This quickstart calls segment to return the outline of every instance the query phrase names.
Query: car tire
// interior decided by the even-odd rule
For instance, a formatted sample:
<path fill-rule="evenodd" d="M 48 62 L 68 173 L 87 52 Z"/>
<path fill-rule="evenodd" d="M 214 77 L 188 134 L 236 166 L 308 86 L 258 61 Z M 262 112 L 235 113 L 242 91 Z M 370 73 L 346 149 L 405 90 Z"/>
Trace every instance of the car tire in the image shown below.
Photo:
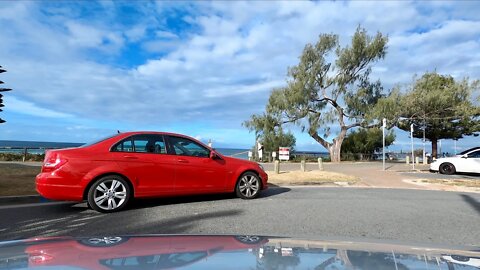
<path fill-rule="evenodd" d="M 455 166 L 451 163 L 447 163 L 449 162 L 445 163 L 442 163 L 439 167 L 439 172 L 442 174 L 450 175 L 455 174 L 456 170 Z"/>
<path fill-rule="evenodd" d="M 107 175 L 97 180 L 90 188 L 88 192 L 88 203 L 91 208 L 99 212 L 107 213 L 119 211 L 125 207 L 128 203 L 130 199 L 131 195 L 131 191 L 130 187 L 128 183 L 123 177 L 116 175 Z"/>
<path fill-rule="evenodd" d="M 239 178 L 236 185 L 235 190 L 237 197 L 241 198 L 242 199 L 253 199 L 259 196 L 262 186 L 261 180 L 259 176 L 255 173 L 253 172 L 244 172 Z"/>

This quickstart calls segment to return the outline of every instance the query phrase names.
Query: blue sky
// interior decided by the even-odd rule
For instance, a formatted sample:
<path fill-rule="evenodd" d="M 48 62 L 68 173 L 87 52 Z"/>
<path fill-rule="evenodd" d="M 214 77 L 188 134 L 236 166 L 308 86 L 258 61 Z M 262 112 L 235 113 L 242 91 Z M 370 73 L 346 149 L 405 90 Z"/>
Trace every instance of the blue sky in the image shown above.
<path fill-rule="evenodd" d="M 240 124 L 252 114 L 261 112 L 272 88 L 284 85 L 288 66 L 295 65 L 305 44 L 316 41 L 320 33 L 338 33 L 342 43 L 346 43 L 359 24 L 372 33 L 379 31 L 389 35 L 388 53 L 385 59 L 374 66 L 372 78 L 379 78 L 386 88 L 411 82 L 413 75 L 434 70 L 461 78 L 480 78 L 480 2 L 472 1 L 411 2 L 407 1 L 298 2 L 290 1 L 216 2 L 82 1 L 75 2 L 47 1 L 0 1 L 0 64 L 9 71 L 0 76 L 14 91 L 7 93 L 4 99 L 6 106 L 0 116 L 9 122 L 0 126 L 0 139 L 84 142 L 121 130 L 157 130 L 183 133 L 205 140 L 212 139 L 216 147 L 250 147 L 253 143 L 254 135 L 245 130 Z M 297 149 L 317 151 L 324 149 L 296 127 L 290 126 L 297 137 Z M 409 149 L 408 134 L 397 130 L 397 140 L 392 149 Z M 479 144 L 478 137 L 460 140 L 457 147 L 464 148 Z M 452 141 L 444 141 L 445 150 L 452 152 Z M 416 140 L 417 148 L 422 141 Z"/>

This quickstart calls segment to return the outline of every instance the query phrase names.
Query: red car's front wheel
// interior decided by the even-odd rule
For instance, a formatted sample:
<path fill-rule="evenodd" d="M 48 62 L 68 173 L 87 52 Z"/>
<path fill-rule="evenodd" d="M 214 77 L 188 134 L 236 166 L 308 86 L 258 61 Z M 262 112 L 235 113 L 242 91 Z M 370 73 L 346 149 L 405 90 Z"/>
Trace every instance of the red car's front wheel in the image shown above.
<path fill-rule="evenodd" d="M 88 194 L 88 202 L 91 207 L 95 210 L 101 212 L 113 212 L 118 211 L 125 207 L 129 200 L 131 195 L 131 191 L 129 186 L 127 182 L 122 177 L 115 175 L 110 175 L 101 178 L 94 183 L 90 188 Z"/>
<path fill-rule="evenodd" d="M 236 188 L 236 192 L 237 196 L 243 199 L 252 199 L 257 198 L 259 194 L 261 189 L 261 181 L 258 175 L 252 172 L 244 172 L 246 173 L 242 174 L 237 183 Z"/>

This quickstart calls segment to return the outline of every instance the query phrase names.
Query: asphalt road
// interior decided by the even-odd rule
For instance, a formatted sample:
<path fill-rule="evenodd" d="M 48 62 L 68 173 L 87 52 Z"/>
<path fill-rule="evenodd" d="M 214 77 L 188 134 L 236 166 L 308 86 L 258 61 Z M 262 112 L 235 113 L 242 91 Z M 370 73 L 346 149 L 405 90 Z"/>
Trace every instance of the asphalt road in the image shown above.
<path fill-rule="evenodd" d="M 426 244 L 480 246 L 480 194 L 433 191 L 385 189 L 296 187 L 294 188 L 272 188 L 262 194 L 261 198 L 247 201 L 224 195 L 162 199 L 138 201 L 127 210 L 111 214 L 101 214 L 87 208 L 85 204 L 38 204 L 18 206 L 0 206 L 0 240 L 10 240 L 41 236 L 89 236 L 164 233 L 169 234 L 253 234 L 261 235 L 305 237 L 319 239 L 359 240 L 374 239 L 416 244 Z"/>

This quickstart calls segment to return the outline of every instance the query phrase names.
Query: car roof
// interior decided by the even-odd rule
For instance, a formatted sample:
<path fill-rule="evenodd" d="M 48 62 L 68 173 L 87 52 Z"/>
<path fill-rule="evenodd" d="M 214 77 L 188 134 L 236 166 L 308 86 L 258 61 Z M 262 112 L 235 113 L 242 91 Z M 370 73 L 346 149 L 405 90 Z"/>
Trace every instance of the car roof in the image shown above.
<path fill-rule="evenodd" d="M 189 138 L 189 136 L 182 134 L 174 133 L 170 132 L 152 131 L 131 131 L 127 132 L 122 132 L 118 134 L 126 135 L 130 135 L 145 134 L 156 134 L 169 135 L 176 136 L 185 137 Z"/>

